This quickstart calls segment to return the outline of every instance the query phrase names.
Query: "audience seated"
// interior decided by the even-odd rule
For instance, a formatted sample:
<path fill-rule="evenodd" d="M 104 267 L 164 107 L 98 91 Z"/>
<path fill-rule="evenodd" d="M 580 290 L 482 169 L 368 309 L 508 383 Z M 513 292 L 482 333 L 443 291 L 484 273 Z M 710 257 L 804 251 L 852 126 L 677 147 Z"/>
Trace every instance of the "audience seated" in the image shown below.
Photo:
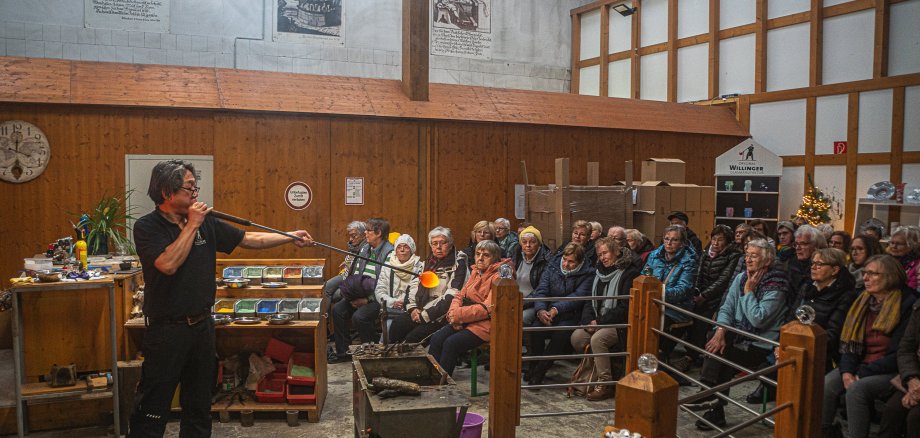
<path fill-rule="evenodd" d="M 898 347 L 897 357 L 898 375 L 891 381 L 895 390 L 888 400 L 882 412 L 881 425 L 878 436 L 882 438 L 899 438 L 903 436 L 912 437 L 920 437 L 920 311 L 916 310 L 920 307 L 920 302 L 915 302 L 904 333 Z"/>
<path fill-rule="evenodd" d="M 778 268 L 775 262 L 776 249 L 764 239 L 756 239 L 748 242 L 745 252 L 746 270 L 732 282 L 717 315 L 717 322 L 766 339 L 776 341 L 787 310 L 787 301 L 790 288 L 786 272 Z M 706 345 L 706 350 L 737 364 L 754 369 L 767 367 L 766 357 L 773 355 L 772 345 L 733 333 L 722 327 L 718 327 Z M 736 374 L 737 370 L 707 356 L 703 364 L 700 381 L 710 387 L 727 382 Z M 719 427 L 725 427 L 724 402 L 710 397 L 688 407 L 697 410 L 708 409 L 703 418 Z M 710 426 L 699 420 L 695 425 L 702 430 L 711 430 Z"/>
<path fill-rule="evenodd" d="M 868 235 L 858 235 L 851 241 L 849 255 L 850 261 L 848 268 L 855 280 L 855 288 L 861 291 L 864 287 L 863 277 L 862 273 L 864 268 L 865 262 L 874 255 L 884 254 L 884 250 L 876 237 Z"/>
<path fill-rule="evenodd" d="M 405 314 L 409 296 L 416 293 L 419 283 L 419 278 L 415 275 L 392 269 L 385 265 L 381 270 L 375 289 L 376 299 L 387 313 L 389 327 L 393 319 Z M 386 263 L 397 268 L 417 273 L 421 273 L 424 266 L 416 252 L 416 245 L 414 239 L 409 234 L 402 234 L 396 239 L 395 249 L 387 258 Z"/>
<path fill-rule="evenodd" d="M 792 221 L 780 221 L 777 226 L 776 235 L 777 261 L 784 264 L 795 257 L 795 239 L 794 235 L 797 227 Z"/>
<path fill-rule="evenodd" d="M 502 251 L 502 257 L 505 258 L 511 257 L 512 249 L 518 242 L 518 233 L 511 230 L 511 225 L 509 220 L 504 218 L 498 218 L 492 223 L 495 231 L 495 239 Z"/>
<path fill-rule="evenodd" d="M 850 234 L 845 231 L 840 230 L 833 232 L 828 240 L 828 247 L 835 248 L 840 250 L 849 255 L 851 241 L 852 241 Z"/>
<path fill-rule="evenodd" d="M 462 251 L 467 261 L 467 273 L 472 265 L 472 261 L 475 255 L 475 248 L 478 243 L 485 240 L 496 240 L 496 234 L 494 226 L 491 222 L 483 220 L 476 223 L 473 228 L 470 234 L 470 244 L 464 249 Z"/>
<path fill-rule="evenodd" d="M 793 291 L 799 290 L 802 286 L 810 281 L 810 272 L 812 257 L 815 251 L 827 247 L 826 241 L 823 234 L 815 228 L 807 224 L 798 227 L 795 233 L 795 257 L 787 261 L 785 265 Z"/>
<path fill-rule="evenodd" d="M 918 290 L 918 280 L 920 280 L 920 252 L 916 248 L 918 244 L 918 236 L 905 226 L 894 229 L 890 236 L 887 250 L 889 254 L 897 259 L 901 264 L 907 275 L 907 286 L 914 290 Z"/>
<path fill-rule="evenodd" d="M 776 242 L 770 237 L 772 234 L 769 230 L 769 226 L 765 220 L 759 219 L 753 219 L 750 223 L 751 227 L 766 237 L 766 239 L 770 244 L 775 246 Z"/>
<path fill-rule="evenodd" d="M 680 225 L 670 225 L 664 229 L 662 245 L 650 254 L 645 266 L 645 271 L 649 275 L 656 277 L 664 284 L 665 301 L 690 311 L 693 306 L 694 286 L 697 274 L 697 254 L 689 242 L 686 232 L 686 228 Z M 691 323 L 691 317 L 671 309 L 666 309 L 664 326 L 673 336 L 681 337 L 686 333 L 689 326 L 671 330 L 672 326 L 676 323 Z M 662 337 L 659 342 L 662 360 L 667 361 L 676 344 L 671 340 Z"/>
<path fill-rule="evenodd" d="M 543 245 L 541 232 L 534 227 L 530 226 L 521 231 L 518 243 L 512 248 L 511 257 L 515 272 L 515 276 L 520 291 L 524 297 L 530 296 L 539 284 L 542 275 L 547 264 L 552 258 L 552 254 L 548 247 Z M 531 326 L 536 318 L 536 310 L 533 302 L 525 302 L 523 306 L 523 326 Z"/>
<path fill-rule="evenodd" d="M 868 436 L 871 411 L 874 401 L 891 393 L 890 381 L 897 373 L 897 351 L 900 340 L 905 331 L 912 307 L 916 300 L 915 293 L 906 286 L 906 274 L 898 261 L 889 255 L 876 255 L 867 261 L 863 273 L 865 289 L 857 298 L 849 310 L 840 335 L 840 362 L 838 367 L 825 376 L 823 406 L 822 435 L 826 437 L 841 436 L 835 420 L 837 408 L 841 396 L 845 396 L 848 436 L 854 438 Z"/>
<path fill-rule="evenodd" d="M 379 339 L 376 331 L 375 322 L 381 307 L 374 297 L 374 289 L 377 281 L 372 277 L 362 274 L 354 274 L 347 277 L 340 285 L 341 300 L 333 306 L 332 313 L 334 328 L 335 354 L 328 357 L 328 363 L 337 363 L 351 360 L 351 356 L 347 353 L 347 349 L 351 342 L 348 329 L 347 322 L 350 318 L 353 327 L 357 332 L 362 343 L 374 343 Z"/>
<path fill-rule="evenodd" d="M 591 227 L 589 222 L 582 220 L 577 220 L 572 226 L 571 239 L 565 242 L 556 249 L 555 257 L 560 257 L 569 243 L 575 243 L 580 245 L 584 250 L 588 266 L 594 266 L 596 259 L 596 254 L 593 248 L 594 242 L 589 238 L 592 232 Z"/>
<path fill-rule="evenodd" d="M 584 248 L 580 244 L 572 242 L 563 249 L 562 254 L 551 261 L 545 270 L 538 286 L 531 297 L 548 298 L 582 296 L 590 295 L 595 270 L 587 261 Z M 535 304 L 537 319 L 532 326 L 569 326 L 578 324 L 584 302 L 578 301 L 540 301 Z M 572 330 L 531 331 L 531 343 L 529 350 L 535 356 L 563 354 L 569 345 Z M 525 377 L 531 385 L 540 385 L 554 360 L 529 361 L 529 367 Z M 548 338 L 548 345 L 544 345 Z"/>
<path fill-rule="evenodd" d="M 429 352 L 441 366 L 447 374 L 452 374 L 460 355 L 489 341 L 492 309 L 491 291 L 493 281 L 499 277 L 499 267 L 504 264 L 511 265 L 510 259 L 501 259 L 501 248 L 495 241 L 485 240 L 477 244 L 470 278 L 459 292 L 453 298 L 446 316 L 447 324 L 442 327 L 432 336 Z"/>
<path fill-rule="evenodd" d="M 622 246 L 612 237 L 603 237 L 597 241 L 595 247 L 598 259 L 597 269 L 592 286 L 592 295 L 596 297 L 609 297 L 628 296 L 634 279 L 639 275 L 642 267 L 641 259 L 626 246 Z M 605 353 L 625 350 L 625 331 L 614 328 L 587 329 L 575 329 L 571 336 L 571 344 L 576 352 L 584 352 L 586 346 L 590 344 L 592 353 Z M 579 325 L 599 325 L 624 324 L 628 323 L 629 307 L 629 300 L 608 299 L 591 301 L 584 304 Z M 616 359 L 616 366 L 612 366 L 610 357 L 597 355 L 594 359 L 598 381 L 607 381 L 619 379 L 623 372 L 622 360 Z M 598 401 L 612 398 L 615 394 L 615 385 L 598 385 L 588 391 L 587 397 L 588 401 Z"/>
<path fill-rule="evenodd" d="M 746 242 L 743 242 L 742 238 L 747 232 L 753 228 L 753 227 L 746 223 L 741 223 L 735 227 L 734 234 L 734 243 L 739 249 L 743 248 Z"/>
<path fill-rule="evenodd" d="M 701 253 L 702 249 L 702 243 L 694 231 L 688 227 L 689 219 L 687 214 L 681 211 L 676 211 L 667 217 L 672 225 L 682 225 L 686 230 L 688 244 L 692 247 L 697 254 Z"/>
<path fill-rule="evenodd" d="M 420 342 L 439 329 L 444 325 L 444 316 L 448 310 L 454 295 L 462 286 L 466 279 L 466 260 L 458 256 L 450 229 L 440 226 L 431 230 L 428 235 L 431 254 L 425 262 L 423 270 L 433 272 L 441 279 L 437 286 L 430 288 L 419 285 L 414 294 L 409 293 L 405 314 L 395 318 L 390 328 L 389 335 L 390 342 Z"/>
<path fill-rule="evenodd" d="M 340 272 L 325 282 L 323 288 L 324 296 L 328 297 L 330 304 L 336 302 L 340 299 L 339 286 L 343 280 L 347 277 L 354 259 L 354 256 L 348 255 L 340 266 Z M 355 254 L 359 253 L 361 247 L 365 242 L 365 236 L 366 226 L 364 222 L 360 221 L 353 221 L 346 226 L 347 246 L 348 252 Z"/>
<path fill-rule="evenodd" d="M 644 264 L 646 262 L 649 255 L 654 249 L 652 242 L 642 233 L 638 230 L 634 229 L 626 229 L 626 240 L 628 245 L 633 252 L 640 256 Z"/>
<path fill-rule="evenodd" d="M 603 232 L 603 227 L 601 223 L 596 221 L 589 221 L 591 232 L 589 239 L 590 241 L 595 242 L 602 236 Z"/>

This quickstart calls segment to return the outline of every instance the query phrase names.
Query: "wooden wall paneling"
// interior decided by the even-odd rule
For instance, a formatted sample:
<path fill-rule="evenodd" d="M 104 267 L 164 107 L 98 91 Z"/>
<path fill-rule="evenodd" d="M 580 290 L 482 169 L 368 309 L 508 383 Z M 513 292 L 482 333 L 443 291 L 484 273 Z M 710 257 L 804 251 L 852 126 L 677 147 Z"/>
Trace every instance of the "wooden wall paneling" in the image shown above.
<path fill-rule="evenodd" d="M 678 25 L 678 11 L 677 0 L 668 0 L 668 21 L 667 64 L 667 101 L 672 102 L 676 102 L 678 93 L 677 87 L 678 77 L 677 53 Z"/>
<path fill-rule="evenodd" d="M 815 154 L 816 132 L 816 98 L 811 97 L 806 99 L 806 115 L 805 138 L 805 167 L 804 192 L 807 193 L 809 186 L 808 180 L 814 180 L 815 168 Z"/>
<path fill-rule="evenodd" d="M 329 119 L 275 114 L 220 114 L 215 119 L 215 205 L 220 210 L 249 219 L 260 224 L 283 230 L 305 229 L 317 240 L 335 245 L 343 244 L 344 223 L 342 233 L 330 235 Z M 326 251 L 315 248 L 300 249 L 292 245 L 284 245 L 265 250 L 250 250 L 237 248 L 228 258 L 321 258 L 327 256 Z M 284 196 L 286 187 L 294 181 L 301 181 L 310 186 L 314 197 L 307 209 L 296 211 L 286 205 Z M 254 228 L 243 228 L 247 231 L 261 231 Z"/>
<path fill-rule="evenodd" d="M 823 0 L 811 0 L 810 31 L 810 50 L 809 73 L 809 86 L 813 87 L 822 83 L 823 49 Z"/>
<path fill-rule="evenodd" d="M 859 93 L 848 93 L 848 110 L 847 139 L 848 145 L 846 155 L 846 166 L 847 176 L 845 188 L 845 199 L 853 202 L 847 202 L 845 206 L 845 230 L 853 229 L 855 218 L 856 203 L 857 195 L 856 191 L 857 173 L 858 138 L 859 128 Z"/>
<path fill-rule="evenodd" d="M 635 0 L 633 6 L 637 10 L 632 14 L 631 59 L 631 97 L 634 99 L 640 99 L 640 62 L 639 49 L 641 45 L 641 19 L 642 13 L 641 0 Z"/>
<path fill-rule="evenodd" d="M 581 48 L 580 33 L 580 26 L 581 18 L 579 14 L 572 13 L 571 17 L 572 23 L 572 33 L 571 70 L 570 93 L 577 94 L 579 93 L 579 87 L 580 73 L 579 64 Z"/>
<path fill-rule="evenodd" d="M 754 93 L 761 93 L 766 91 L 767 71 L 766 62 L 767 64 L 767 43 L 768 15 L 768 0 L 756 0 L 756 11 L 755 50 Z"/>
<path fill-rule="evenodd" d="M 905 117 L 905 87 L 893 88 L 892 129 L 890 164 L 890 179 L 892 183 L 897 184 L 904 182 L 903 170 L 904 158 L 904 139 Z M 900 215 L 901 211 L 900 207 L 889 207 L 889 222 L 900 222 Z"/>
<path fill-rule="evenodd" d="M 352 220 L 365 220 L 371 217 L 381 217 L 389 220 L 391 231 L 410 234 L 424 254 L 426 237 L 416 235 L 420 228 L 418 210 L 424 208 L 424 203 L 419 197 L 419 123 L 412 121 L 334 118 L 331 123 L 329 168 L 331 228 L 333 241 L 344 245 L 345 226 Z M 364 177 L 365 201 L 364 206 L 345 206 L 345 178 L 350 176 Z"/>
<path fill-rule="evenodd" d="M 600 81 L 599 96 L 605 97 L 609 96 L 609 79 L 608 75 L 609 63 L 608 57 L 609 47 L 609 31 L 610 29 L 609 18 L 610 9 L 605 6 L 601 8 L 600 37 L 600 57 L 599 61 L 600 67 L 599 73 Z"/>
<path fill-rule="evenodd" d="M 432 195 L 432 189 L 435 185 L 431 178 L 432 168 L 431 164 L 432 160 L 431 154 L 432 134 L 431 121 L 417 123 L 418 134 L 417 151 L 418 160 L 417 171 L 419 209 L 417 213 L 417 226 L 413 235 L 416 242 L 417 254 L 424 259 L 430 252 L 427 243 L 427 233 L 435 226 L 432 217 L 431 199 Z"/>
<path fill-rule="evenodd" d="M 875 15 L 873 69 L 873 78 L 883 77 L 888 75 L 888 62 L 889 40 L 890 5 L 888 0 L 875 0 Z"/>
<path fill-rule="evenodd" d="M 498 163 L 504 155 L 499 151 L 502 146 L 502 128 L 497 124 L 456 123 L 440 122 L 434 126 L 437 141 L 439 168 L 437 187 L 439 202 L 438 209 L 439 225 L 448 226 L 453 232 L 456 245 L 460 249 L 465 248 L 469 243 L 470 232 L 474 224 L 480 220 L 492 220 L 508 212 L 504 209 L 506 200 L 507 178 L 505 169 L 510 166 L 519 167 L 518 163 Z"/>
<path fill-rule="evenodd" d="M 708 79 L 708 98 L 713 99 L 719 96 L 719 43 L 720 11 L 720 0 L 709 0 L 709 31 L 708 36 L 709 48 Z"/>

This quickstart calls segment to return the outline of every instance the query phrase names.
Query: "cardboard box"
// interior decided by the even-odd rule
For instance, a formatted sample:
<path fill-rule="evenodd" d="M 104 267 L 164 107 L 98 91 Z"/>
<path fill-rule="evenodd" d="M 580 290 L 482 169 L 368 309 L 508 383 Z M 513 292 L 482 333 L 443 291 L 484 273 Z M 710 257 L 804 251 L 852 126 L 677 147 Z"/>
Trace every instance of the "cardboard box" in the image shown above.
<path fill-rule="evenodd" d="M 715 212 L 715 188 L 712 186 L 700 186 L 701 189 L 700 194 L 700 211 L 707 212 Z"/>
<path fill-rule="evenodd" d="M 649 238 L 656 247 L 661 243 L 663 231 L 670 224 L 665 214 L 656 214 L 648 211 L 634 210 L 633 215 L 634 228 L 637 229 Z"/>
<path fill-rule="evenodd" d="M 650 158 L 642 162 L 641 171 L 641 181 L 663 181 L 669 183 L 677 183 L 681 184 L 685 183 L 686 168 L 684 163 L 681 159 L 667 158 Z"/>
<path fill-rule="evenodd" d="M 638 200 L 636 209 L 653 212 L 660 214 L 666 214 L 670 213 L 671 203 L 671 192 L 668 183 L 661 181 L 644 181 L 638 188 Z"/>

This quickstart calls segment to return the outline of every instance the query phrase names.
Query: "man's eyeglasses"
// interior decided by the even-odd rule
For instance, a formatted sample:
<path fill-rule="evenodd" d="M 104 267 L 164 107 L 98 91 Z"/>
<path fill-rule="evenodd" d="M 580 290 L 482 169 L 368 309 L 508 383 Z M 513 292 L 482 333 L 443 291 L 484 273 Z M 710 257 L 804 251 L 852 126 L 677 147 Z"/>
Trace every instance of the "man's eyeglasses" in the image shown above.
<path fill-rule="evenodd" d="M 188 191 L 189 193 L 193 195 L 197 195 L 200 191 L 200 187 L 196 186 L 192 187 L 186 187 L 182 186 L 184 187 L 180 187 L 180 189 Z"/>

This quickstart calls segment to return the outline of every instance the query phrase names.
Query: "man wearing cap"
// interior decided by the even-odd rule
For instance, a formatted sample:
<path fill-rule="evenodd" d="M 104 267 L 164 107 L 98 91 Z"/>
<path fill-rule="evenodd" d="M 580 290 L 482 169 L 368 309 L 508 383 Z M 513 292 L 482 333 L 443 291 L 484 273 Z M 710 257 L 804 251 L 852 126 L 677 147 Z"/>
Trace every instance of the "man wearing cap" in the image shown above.
<path fill-rule="evenodd" d="M 681 211 L 676 211 L 667 217 L 672 225 L 680 225 L 686 228 L 688 240 L 695 250 L 697 254 L 701 254 L 702 244 L 698 237 L 688 226 L 689 219 L 687 214 Z"/>

